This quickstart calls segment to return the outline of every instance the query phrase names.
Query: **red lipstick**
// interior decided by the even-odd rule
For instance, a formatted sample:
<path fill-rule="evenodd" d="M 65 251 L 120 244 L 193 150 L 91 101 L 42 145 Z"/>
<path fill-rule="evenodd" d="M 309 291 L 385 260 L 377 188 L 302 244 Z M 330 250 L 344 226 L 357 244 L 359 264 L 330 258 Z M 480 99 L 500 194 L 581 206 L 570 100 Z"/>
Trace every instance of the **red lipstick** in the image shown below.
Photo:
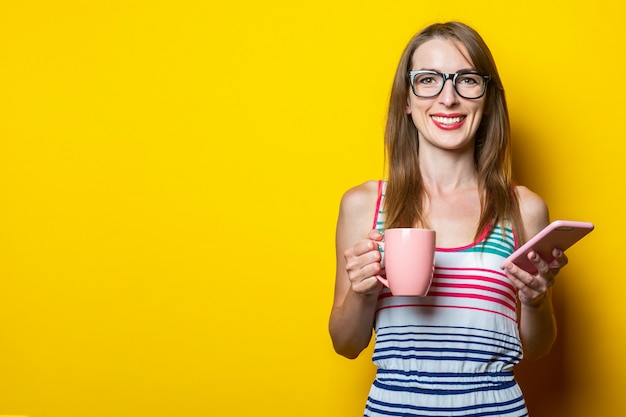
<path fill-rule="evenodd" d="M 440 129 L 445 130 L 454 130 L 460 128 L 464 123 L 466 119 L 464 115 L 456 113 L 450 114 L 439 113 L 431 115 L 431 119 L 436 126 Z"/>

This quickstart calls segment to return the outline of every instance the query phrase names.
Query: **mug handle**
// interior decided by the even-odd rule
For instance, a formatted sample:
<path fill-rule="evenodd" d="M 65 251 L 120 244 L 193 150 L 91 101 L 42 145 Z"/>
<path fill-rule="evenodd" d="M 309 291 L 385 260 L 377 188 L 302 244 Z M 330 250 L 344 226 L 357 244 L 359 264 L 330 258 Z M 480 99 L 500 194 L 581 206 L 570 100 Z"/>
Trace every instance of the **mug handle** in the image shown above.
<path fill-rule="evenodd" d="M 380 253 L 381 257 L 380 263 L 382 268 L 384 269 L 384 241 L 373 241 L 378 245 L 378 249 Z M 387 279 L 382 277 L 381 275 L 376 275 L 376 277 L 382 284 L 388 288 L 389 288 L 389 284 Z"/>

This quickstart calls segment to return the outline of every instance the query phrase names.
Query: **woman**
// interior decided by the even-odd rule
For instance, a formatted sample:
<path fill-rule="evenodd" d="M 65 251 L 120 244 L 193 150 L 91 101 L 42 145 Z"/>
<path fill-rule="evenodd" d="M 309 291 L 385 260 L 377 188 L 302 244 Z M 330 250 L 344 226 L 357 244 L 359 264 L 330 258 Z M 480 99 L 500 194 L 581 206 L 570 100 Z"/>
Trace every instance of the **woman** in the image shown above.
<path fill-rule="evenodd" d="M 556 274 L 568 261 L 563 252 L 555 250 L 555 259 L 548 264 L 534 253 L 528 255 L 540 272 L 532 275 L 503 260 L 528 237 L 534 235 L 550 222 L 545 202 L 528 188 L 512 185 L 509 122 L 503 87 L 489 49 L 477 32 L 462 23 L 452 22 L 428 26 L 409 42 L 400 60 L 392 88 L 385 138 L 389 172 L 388 181 L 370 181 L 348 190 L 342 198 L 336 236 L 337 264 L 335 292 L 329 327 L 336 352 L 353 359 L 369 345 L 373 327 L 377 336 L 373 359 L 379 369 L 366 405 L 365 416 L 399 415 L 440 416 L 482 415 L 527 416 L 525 402 L 511 370 L 522 358 L 537 358 L 549 352 L 557 334 L 550 290 Z M 422 227 L 436 230 L 435 274 L 429 294 L 424 297 L 392 297 L 375 276 L 381 272 L 380 255 L 376 241 L 382 240 L 385 227 Z"/>

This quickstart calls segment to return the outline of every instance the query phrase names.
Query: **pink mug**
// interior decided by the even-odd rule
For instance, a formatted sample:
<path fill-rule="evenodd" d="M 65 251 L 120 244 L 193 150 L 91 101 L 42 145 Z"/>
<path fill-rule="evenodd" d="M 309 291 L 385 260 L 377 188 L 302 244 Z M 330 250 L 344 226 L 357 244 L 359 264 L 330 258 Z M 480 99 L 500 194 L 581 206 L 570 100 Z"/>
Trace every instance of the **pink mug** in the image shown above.
<path fill-rule="evenodd" d="M 394 296 L 423 296 L 427 294 L 432 281 L 434 270 L 435 238 L 436 238 L 435 230 L 414 228 L 391 228 L 384 231 L 384 242 L 377 242 L 381 251 L 381 264 L 384 268 L 386 273 L 386 279 L 377 274 L 379 281 L 389 288 Z"/>

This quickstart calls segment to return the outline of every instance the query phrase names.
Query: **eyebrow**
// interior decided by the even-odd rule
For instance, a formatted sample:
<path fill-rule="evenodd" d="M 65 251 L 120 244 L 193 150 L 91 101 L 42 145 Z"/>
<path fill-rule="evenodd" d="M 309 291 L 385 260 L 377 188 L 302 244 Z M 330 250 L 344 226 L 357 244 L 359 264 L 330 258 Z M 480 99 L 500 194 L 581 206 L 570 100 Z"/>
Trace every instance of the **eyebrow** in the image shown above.
<path fill-rule="evenodd" d="M 454 73 L 472 72 L 476 72 L 477 70 L 474 68 L 463 68 L 458 70 Z M 417 71 L 432 71 L 436 72 L 443 73 L 443 72 L 433 68 L 420 68 L 422 69 L 417 69 Z"/>

